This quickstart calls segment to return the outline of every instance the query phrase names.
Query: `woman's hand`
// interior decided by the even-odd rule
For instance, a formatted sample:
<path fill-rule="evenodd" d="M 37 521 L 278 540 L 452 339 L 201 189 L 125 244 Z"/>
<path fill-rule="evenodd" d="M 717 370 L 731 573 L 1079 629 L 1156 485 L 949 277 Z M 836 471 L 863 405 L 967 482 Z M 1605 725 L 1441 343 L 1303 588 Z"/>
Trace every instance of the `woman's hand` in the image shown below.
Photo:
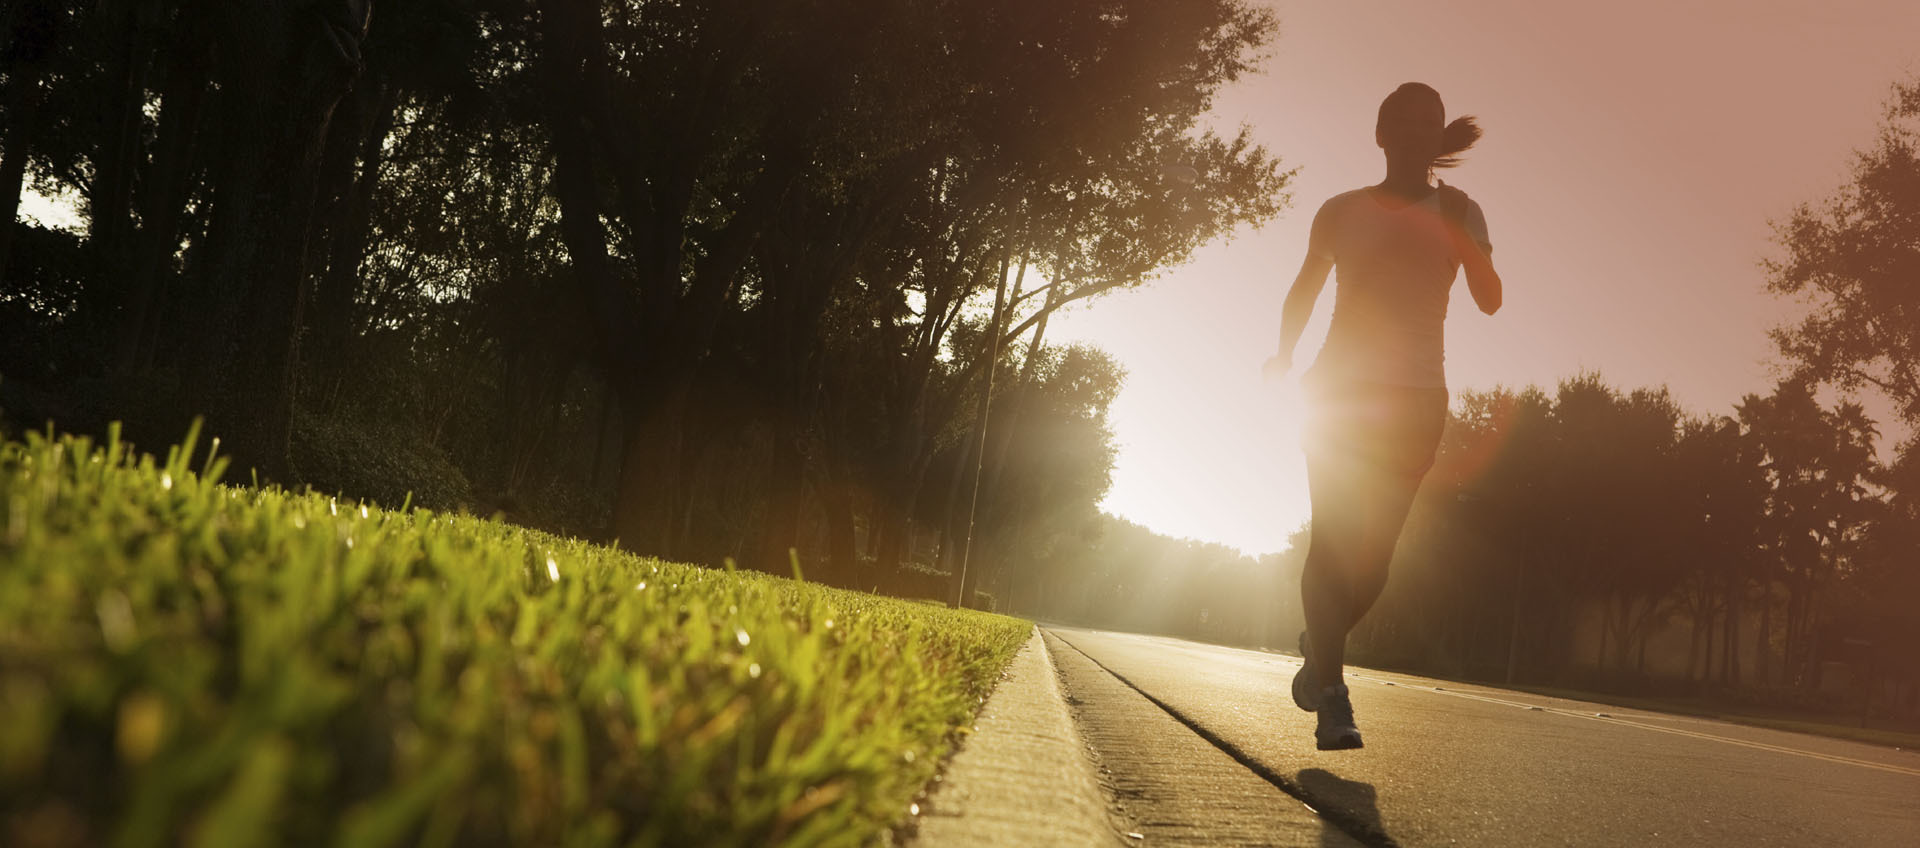
<path fill-rule="evenodd" d="M 1262 366 L 1262 378 L 1268 382 L 1275 382 L 1281 380 L 1290 372 L 1292 364 L 1290 353 L 1279 353 L 1269 358 Z"/>

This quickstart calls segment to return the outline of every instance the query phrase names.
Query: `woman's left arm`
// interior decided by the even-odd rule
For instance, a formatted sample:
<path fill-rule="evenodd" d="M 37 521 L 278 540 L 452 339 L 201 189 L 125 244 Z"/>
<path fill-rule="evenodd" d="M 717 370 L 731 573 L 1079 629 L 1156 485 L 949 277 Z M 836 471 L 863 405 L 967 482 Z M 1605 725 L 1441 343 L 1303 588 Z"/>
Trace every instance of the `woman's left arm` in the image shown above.
<path fill-rule="evenodd" d="M 1446 215 L 1447 231 L 1466 274 L 1469 290 L 1478 308 L 1487 315 L 1493 315 L 1503 304 L 1503 283 L 1490 258 L 1490 247 L 1487 242 L 1484 214 L 1478 205 L 1457 189 L 1443 186 L 1442 190 L 1455 194 L 1449 205 L 1458 211 Z"/>

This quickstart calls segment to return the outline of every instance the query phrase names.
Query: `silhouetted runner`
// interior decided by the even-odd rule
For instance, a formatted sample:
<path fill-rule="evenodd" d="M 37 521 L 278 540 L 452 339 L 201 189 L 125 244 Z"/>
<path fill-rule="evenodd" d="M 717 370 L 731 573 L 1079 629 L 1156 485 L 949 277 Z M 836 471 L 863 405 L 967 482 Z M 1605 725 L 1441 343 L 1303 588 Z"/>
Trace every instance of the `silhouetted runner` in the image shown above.
<path fill-rule="evenodd" d="M 1299 645 L 1306 662 L 1292 683 L 1293 699 L 1303 710 L 1318 711 L 1316 746 L 1324 751 L 1362 747 L 1343 677 L 1346 636 L 1376 601 L 1386 581 L 1389 562 L 1417 488 L 1434 458 L 1450 403 L 1443 370 L 1443 327 L 1451 286 L 1463 266 L 1474 302 L 1489 316 L 1500 307 L 1503 286 L 1489 259 L 1490 248 L 1483 211 L 1463 191 L 1434 181 L 1434 169 L 1450 167 L 1482 134 L 1470 116 L 1447 122 L 1440 95 L 1424 83 L 1405 83 L 1383 100 L 1378 115 L 1375 140 L 1385 153 L 1387 172 L 1382 183 L 1337 195 L 1321 206 L 1312 223 L 1307 256 L 1284 302 L 1279 352 L 1262 368 L 1269 380 L 1285 375 L 1292 367 L 1292 353 L 1331 270 L 1338 270 L 1335 304 L 1326 344 L 1301 380 L 1311 407 L 1304 438 L 1311 502 L 1310 543 L 1301 582 L 1307 627 Z"/>

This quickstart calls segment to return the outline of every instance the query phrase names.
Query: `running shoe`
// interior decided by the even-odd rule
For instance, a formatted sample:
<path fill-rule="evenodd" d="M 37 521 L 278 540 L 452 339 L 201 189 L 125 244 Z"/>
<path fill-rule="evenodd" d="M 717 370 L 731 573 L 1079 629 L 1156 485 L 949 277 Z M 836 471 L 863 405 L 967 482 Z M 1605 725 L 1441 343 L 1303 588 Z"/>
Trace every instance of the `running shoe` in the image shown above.
<path fill-rule="evenodd" d="M 1315 681 L 1317 673 L 1311 661 L 1311 654 L 1308 648 L 1307 633 L 1303 630 L 1299 637 L 1299 649 L 1304 663 L 1292 680 L 1291 693 L 1295 704 L 1304 711 L 1313 712 L 1318 709 L 1320 688 Z"/>
<path fill-rule="evenodd" d="M 1362 738 L 1355 724 L 1348 688 L 1344 683 L 1323 688 L 1318 697 L 1318 722 L 1315 734 L 1318 750 L 1336 750 L 1357 749 L 1363 747 Z"/>

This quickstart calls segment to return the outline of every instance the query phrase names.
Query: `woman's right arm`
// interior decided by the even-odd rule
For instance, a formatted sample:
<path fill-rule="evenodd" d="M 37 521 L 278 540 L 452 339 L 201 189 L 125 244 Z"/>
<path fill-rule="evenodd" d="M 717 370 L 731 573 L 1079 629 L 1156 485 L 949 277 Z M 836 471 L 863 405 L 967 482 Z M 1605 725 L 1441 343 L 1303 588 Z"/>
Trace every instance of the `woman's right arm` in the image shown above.
<path fill-rule="evenodd" d="M 1329 202 L 1317 211 L 1310 227 L 1307 255 L 1283 303 L 1279 350 L 1262 368 L 1266 379 L 1279 379 L 1291 370 L 1293 352 L 1311 316 L 1316 302 L 1335 264 L 1333 252 Z"/>
<path fill-rule="evenodd" d="M 1311 317 L 1314 307 L 1334 265 L 1333 261 L 1310 252 L 1304 261 L 1283 303 L 1279 349 L 1276 358 L 1285 364 L 1281 371 L 1290 370 L 1292 354 Z"/>

